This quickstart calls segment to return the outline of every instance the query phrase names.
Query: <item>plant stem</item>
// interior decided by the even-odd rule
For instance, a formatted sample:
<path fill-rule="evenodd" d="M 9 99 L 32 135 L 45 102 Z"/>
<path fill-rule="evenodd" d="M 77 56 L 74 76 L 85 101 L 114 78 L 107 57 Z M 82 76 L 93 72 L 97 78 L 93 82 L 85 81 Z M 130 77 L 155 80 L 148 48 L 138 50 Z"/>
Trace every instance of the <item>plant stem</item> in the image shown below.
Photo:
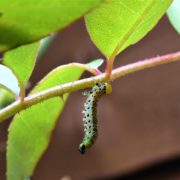
<path fill-rule="evenodd" d="M 88 88 L 93 86 L 95 83 L 100 82 L 106 82 L 107 80 L 106 73 L 102 73 L 102 74 L 92 77 L 72 82 L 57 86 L 29 96 L 24 99 L 24 103 L 19 100 L 18 100 L 10 105 L 0 110 L 0 122 L 10 117 L 24 109 L 43 101 L 53 97 L 60 96 L 65 93 L 68 93 L 82 89 Z M 113 70 L 111 76 L 111 81 L 112 81 L 118 78 L 137 71 L 168 63 L 180 60 L 180 50 L 179 52 L 168 54 L 169 55 L 160 56 L 137 62 L 120 67 Z"/>

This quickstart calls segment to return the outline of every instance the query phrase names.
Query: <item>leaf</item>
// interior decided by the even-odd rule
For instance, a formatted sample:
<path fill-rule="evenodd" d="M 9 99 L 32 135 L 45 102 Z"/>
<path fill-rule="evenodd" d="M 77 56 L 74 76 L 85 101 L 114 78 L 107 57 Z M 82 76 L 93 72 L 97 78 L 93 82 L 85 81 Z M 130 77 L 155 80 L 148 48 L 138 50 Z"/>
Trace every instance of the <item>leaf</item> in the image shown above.
<path fill-rule="evenodd" d="M 5 53 L 3 60 L 3 63 L 13 70 L 14 74 L 18 77 L 18 82 L 19 80 L 20 85 L 24 87 L 26 84 L 34 68 L 36 58 L 39 46 L 39 42 L 35 42 L 35 43 L 30 44 L 18 47 L 18 48 L 12 50 Z"/>
<path fill-rule="evenodd" d="M 35 0 L 26 1 L 22 0 L 0 0 L 0 51 L 4 51 L 26 43 L 30 43 L 38 40 L 48 35 L 52 32 L 58 31 L 79 18 L 89 11 L 97 6 L 102 0 L 69 0 L 71 1 L 65 0 L 43 0 L 39 1 Z"/>
<path fill-rule="evenodd" d="M 50 45 L 54 40 L 56 37 L 58 33 L 55 33 L 51 35 L 44 38 L 40 40 L 40 47 L 38 53 L 37 61 L 39 61 Z"/>
<path fill-rule="evenodd" d="M 103 59 L 98 59 L 94 60 L 87 64 L 90 68 L 96 69 L 102 65 L 104 61 Z"/>
<path fill-rule="evenodd" d="M 19 95 L 20 91 L 19 84 L 18 86 L 18 81 L 16 77 L 12 71 L 7 67 L 1 64 L 0 65 L 0 86 L 5 88 L 16 95 Z"/>
<path fill-rule="evenodd" d="M 1 109 L 9 104 L 15 100 L 15 98 L 12 93 L 5 89 L 1 88 L 0 89 L 0 109 Z"/>
<path fill-rule="evenodd" d="M 22 111 L 14 117 L 9 129 L 8 141 L 7 154 L 7 180 L 21 180 L 28 177 L 32 176 L 34 170 L 36 165 L 44 152 L 48 146 L 50 140 L 51 134 L 54 128 L 57 121 L 58 115 L 62 112 L 64 105 L 64 101 L 66 101 L 68 95 L 65 94 L 63 100 L 59 97 L 52 98 L 31 107 L 26 110 Z M 35 88 L 32 93 L 38 92 L 54 86 L 77 80 L 83 72 L 83 69 L 76 67 L 72 65 L 65 65 L 57 68 L 47 75 Z"/>
<path fill-rule="evenodd" d="M 180 1 L 178 0 L 174 0 L 170 7 L 169 8 L 167 12 L 169 19 L 171 23 L 178 33 L 180 34 Z"/>
<path fill-rule="evenodd" d="M 106 4 L 102 4 L 97 8 L 93 11 L 85 16 L 86 26 L 92 40 L 95 44 L 102 52 L 108 59 L 111 55 L 116 55 L 130 45 L 138 41 L 150 31 L 164 13 L 172 1 L 173 0 L 109 0 Z"/>

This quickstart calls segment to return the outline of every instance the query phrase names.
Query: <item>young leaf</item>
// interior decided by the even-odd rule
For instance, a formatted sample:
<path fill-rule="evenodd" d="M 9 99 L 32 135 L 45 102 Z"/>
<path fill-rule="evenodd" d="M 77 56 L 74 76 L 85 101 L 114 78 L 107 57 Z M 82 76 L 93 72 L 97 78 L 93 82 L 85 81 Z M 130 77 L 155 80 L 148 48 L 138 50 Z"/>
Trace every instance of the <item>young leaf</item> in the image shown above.
<path fill-rule="evenodd" d="M 103 0 L 70 0 L 72 1 L 66 0 L 39 0 L 41 1 L 33 0 L 28 1 L 20 0 L 0 0 L 0 51 L 4 51 L 9 49 L 26 43 L 30 43 L 34 41 L 38 40 L 48 35 L 52 32 L 58 31 L 74 21 L 79 18 L 87 12 L 98 5 Z"/>
<path fill-rule="evenodd" d="M 97 69 L 99 68 L 97 67 L 99 67 L 103 64 L 104 60 L 102 59 L 97 59 L 95 60 L 94 60 L 87 64 L 90 68 Z"/>
<path fill-rule="evenodd" d="M 169 8 L 167 12 L 169 19 L 171 23 L 178 33 L 180 34 L 180 0 L 174 0 L 170 7 Z"/>
<path fill-rule="evenodd" d="M 56 37 L 58 33 L 55 33 L 51 35 L 44 38 L 40 40 L 40 47 L 38 53 L 37 61 L 39 61 L 40 60 L 42 56 L 50 45 L 54 40 Z"/>
<path fill-rule="evenodd" d="M 136 42 L 146 35 L 148 31 L 150 31 L 164 13 L 172 1 L 173 0 L 110 0 L 106 3 L 102 4 L 97 8 L 93 11 L 85 16 L 86 26 L 91 38 L 95 44 L 102 52 L 107 58 L 117 55 L 121 51 L 130 45 Z"/>
<path fill-rule="evenodd" d="M 0 86 L 4 87 L 5 88 L 11 92 L 18 96 L 20 92 L 20 90 L 17 78 L 16 77 L 12 71 L 7 67 L 1 64 L 0 65 Z"/>
<path fill-rule="evenodd" d="M 11 68 L 14 73 L 17 77 L 20 85 L 21 87 L 25 87 L 26 84 L 34 68 L 36 58 L 39 47 L 39 42 L 35 42 L 35 43 L 30 44 L 18 47 L 18 48 L 12 50 L 5 53 L 3 59 L 3 63 L 10 68 Z"/>
<path fill-rule="evenodd" d="M 25 94 L 25 86 L 34 68 L 36 58 L 39 47 L 39 42 L 35 42 L 35 43 L 30 44 L 18 47 L 18 48 L 12 50 L 5 53 L 3 60 L 3 63 L 9 67 L 11 69 L 18 79 L 18 82 L 20 89 L 19 97 L 24 98 Z"/>
<path fill-rule="evenodd" d="M 43 102 L 33 106 L 21 112 L 15 116 L 10 126 L 9 131 L 8 139 L 7 156 L 7 180 L 23 179 L 32 176 L 34 169 L 40 158 L 46 149 L 49 143 L 51 134 L 54 128 L 57 121 L 58 116 L 62 111 L 66 100 L 68 95 L 65 93 L 63 100 L 59 97 L 52 98 Z M 45 77 L 35 88 L 32 93 L 38 92 L 54 86 L 77 80 L 83 72 L 83 69 L 72 65 L 64 65 L 54 70 Z"/>
<path fill-rule="evenodd" d="M 9 104 L 15 100 L 15 97 L 12 93 L 5 89 L 1 88 L 0 89 L 0 109 L 1 109 Z"/>

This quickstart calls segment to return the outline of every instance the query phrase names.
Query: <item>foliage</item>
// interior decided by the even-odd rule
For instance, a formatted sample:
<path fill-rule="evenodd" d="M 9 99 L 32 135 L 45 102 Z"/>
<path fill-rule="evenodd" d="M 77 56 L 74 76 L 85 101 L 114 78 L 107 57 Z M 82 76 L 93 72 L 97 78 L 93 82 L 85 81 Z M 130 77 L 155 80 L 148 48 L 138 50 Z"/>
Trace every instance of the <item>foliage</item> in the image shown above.
<path fill-rule="evenodd" d="M 38 161 L 43 153 L 47 147 L 50 139 L 51 133 L 56 123 L 58 117 L 62 111 L 68 96 L 68 94 L 64 94 L 63 97 L 55 97 L 33 106 L 28 109 L 23 111 L 15 116 L 10 126 L 9 131 L 8 143 L 7 154 L 7 175 L 8 179 L 23 179 L 32 175 L 34 169 Z M 73 81 L 79 78 L 83 71 L 83 70 L 77 67 L 74 67 L 70 65 L 64 65 L 66 66 L 61 66 L 50 73 L 33 89 L 32 94 L 49 88 L 57 85 L 62 84 Z M 49 111 L 46 110 L 49 109 Z"/>
<path fill-rule="evenodd" d="M 169 8 L 167 12 L 168 16 L 170 20 L 170 21 L 178 33 L 180 33 L 180 1 L 178 0 L 174 0 L 170 7 Z"/>
<path fill-rule="evenodd" d="M 92 85 L 92 79 L 80 82 L 76 82 L 84 71 L 86 70 L 96 75 L 102 75 L 98 68 L 103 62 L 102 58 L 87 64 L 82 64 L 74 63 L 67 65 L 59 66 L 42 79 L 39 84 L 35 87 L 27 97 L 25 97 L 25 87 L 33 71 L 35 65 L 37 54 L 40 58 L 41 53 L 52 39 L 47 39 L 42 43 L 41 39 L 53 33 L 61 30 L 80 17 L 85 17 L 86 27 L 93 42 L 98 47 L 108 60 L 114 59 L 116 55 L 129 46 L 137 42 L 151 30 L 162 16 L 173 0 L 85 0 L 76 0 L 72 1 L 62 0 L 47 0 L 35 1 L 15 0 L 11 2 L 10 0 L 0 0 L 0 51 L 4 53 L 1 67 L 6 68 L 6 77 L 10 76 L 14 78 L 12 82 L 11 86 L 7 85 L 4 79 L 0 80 L 1 85 L 15 94 L 21 97 L 11 107 L 18 105 L 18 108 L 13 111 L 7 108 L 0 110 L 0 120 L 3 113 L 7 115 L 1 118 L 4 120 L 10 114 L 17 113 L 13 119 L 9 129 L 7 155 L 7 174 L 8 180 L 21 179 L 29 178 L 33 173 L 36 166 L 39 160 L 48 146 L 52 132 L 59 116 L 63 110 L 69 92 L 88 87 Z M 177 13 L 175 8 L 171 8 L 168 13 L 173 23 L 176 24 L 176 20 L 172 14 Z M 51 90 L 56 87 L 59 97 L 55 97 Z M 102 73 L 103 78 L 98 81 L 107 80 Z M 107 62 L 105 74 L 109 67 Z M 36 101 L 29 101 L 34 98 Z M 98 79 L 93 79 L 94 83 Z M 81 86 L 83 82 L 86 86 Z M 0 98 L 5 97 L 3 94 Z M 11 94 L 6 97 L 12 96 Z M 66 83 L 70 83 L 65 86 Z M 21 109 L 22 111 L 18 114 Z"/>
<path fill-rule="evenodd" d="M 15 98 L 13 94 L 7 90 L 6 90 L 2 88 L 0 88 L 0 109 L 1 109 L 9 104 L 15 100 Z"/>
<path fill-rule="evenodd" d="M 111 2 L 101 5 L 97 10 L 90 13 L 86 16 L 86 25 L 89 33 L 93 41 L 96 45 L 103 53 L 108 58 L 113 54 L 117 55 L 121 51 L 130 45 L 133 44 L 139 40 L 157 23 L 159 19 L 168 7 L 172 1 L 170 0 L 162 1 L 164 0 L 148 0 L 144 1 L 138 0 L 122 0 L 118 1 L 116 0 L 112 0 Z"/>
<path fill-rule="evenodd" d="M 17 78 L 19 83 L 19 87 L 21 90 L 21 95 L 24 96 L 25 92 L 24 94 L 26 84 L 34 68 L 37 54 L 39 47 L 39 42 L 36 42 L 31 44 L 25 45 L 23 45 L 8 52 L 4 54 L 3 63 L 7 66 L 12 69 Z M 21 59 L 25 62 L 23 62 L 19 59 Z M 12 80 L 11 83 L 13 82 Z"/>
<path fill-rule="evenodd" d="M 62 0 L 43 0 L 39 1 L 33 0 L 29 1 L 21 0 L 13 0 L 15 1 L 7 0 L 0 0 L 0 13 L 1 11 L 0 20 L 0 51 L 4 51 L 17 46 L 35 41 L 40 39 L 48 35 L 52 32 L 56 31 L 63 28 L 99 4 L 103 0 L 85 0 L 87 1 L 81 0 L 72 1 Z"/>

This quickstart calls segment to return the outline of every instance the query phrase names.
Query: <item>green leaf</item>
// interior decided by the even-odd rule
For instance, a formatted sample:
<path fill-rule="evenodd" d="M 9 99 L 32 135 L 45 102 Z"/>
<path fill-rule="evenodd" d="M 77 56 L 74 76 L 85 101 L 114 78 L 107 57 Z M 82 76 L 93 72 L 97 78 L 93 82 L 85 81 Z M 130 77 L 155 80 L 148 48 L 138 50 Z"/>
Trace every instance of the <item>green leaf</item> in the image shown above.
<path fill-rule="evenodd" d="M 67 98 L 67 94 L 65 94 L 63 100 L 59 97 L 52 98 L 31 107 L 21 112 L 15 116 L 10 126 L 9 131 L 8 139 L 7 156 L 7 180 L 21 180 L 28 177 L 32 176 L 34 169 L 40 158 L 48 146 L 50 139 L 52 131 L 54 128 L 57 121 L 58 115 L 62 112 L 65 102 Z M 45 77 L 35 88 L 32 93 L 38 92 L 54 86 L 77 80 L 83 72 L 83 69 L 76 67 L 72 65 L 64 65 L 54 70 Z"/>
<path fill-rule="evenodd" d="M 180 34 L 180 0 L 174 0 L 172 4 L 169 8 L 167 12 L 169 19 L 171 23 L 178 33 Z"/>
<path fill-rule="evenodd" d="M 95 44 L 102 52 L 106 57 L 114 56 L 116 55 L 130 45 L 136 42 L 146 35 L 148 31 L 150 31 L 164 13 L 172 1 L 173 0 L 109 0 L 106 4 L 102 4 L 96 9 L 90 13 L 85 16 L 86 23 L 87 29 L 89 33 L 92 40 Z"/>
<path fill-rule="evenodd" d="M 9 68 L 1 64 L 0 65 L 0 86 L 8 90 L 14 94 L 15 95 L 19 95 L 20 91 L 20 90 L 17 77 L 14 74 Z"/>
<path fill-rule="evenodd" d="M 55 33 L 51 35 L 44 38 L 40 40 L 40 47 L 38 53 L 37 61 L 39 61 L 44 53 L 45 53 L 48 48 L 52 42 L 53 42 L 56 37 L 58 33 Z"/>
<path fill-rule="evenodd" d="M 1 109 L 9 104 L 15 100 L 15 97 L 12 93 L 5 89 L 1 88 L 0 89 L 0 109 Z"/>
<path fill-rule="evenodd" d="M 104 61 L 103 59 L 98 59 L 94 60 L 87 64 L 90 68 L 96 69 L 102 65 Z"/>
<path fill-rule="evenodd" d="M 33 0 L 28 1 L 22 0 L 0 0 L 0 51 L 4 51 L 9 49 L 26 43 L 30 43 L 37 40 L 49 35 L 52 32 L 58 31 L 79 18 L 93 8 L 94 8 L 103 0 L 85 0 L 87 1 L 81 0 L 39 0 L 41 1 Z"/>
<path fill-rule="evenodd" d="M 5 54 L 3 58 L 3 63 L 10 68 L 11 68 L 14 73 L 18 79 L 20 88 L 23 89 L 24 89 L 25 86 L 34 68 L 37 54 L 39 47 L 39 42 L 37 42 L 30 44 L 22 46 L 21 46 L 6 53 Z"/>

